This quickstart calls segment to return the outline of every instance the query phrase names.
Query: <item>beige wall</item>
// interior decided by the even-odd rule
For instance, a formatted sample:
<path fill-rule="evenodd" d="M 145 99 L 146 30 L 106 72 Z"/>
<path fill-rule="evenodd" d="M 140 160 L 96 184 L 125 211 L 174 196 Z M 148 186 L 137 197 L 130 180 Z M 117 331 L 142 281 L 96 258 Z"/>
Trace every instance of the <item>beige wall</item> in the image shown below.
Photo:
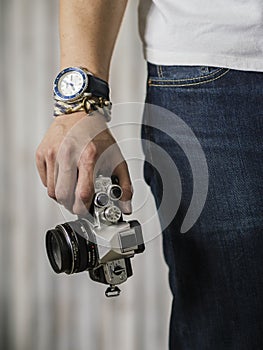
<path fill-rule="evenodd" d="M 67 214 L 49 199 L 37 175 L 34 163 L 34 152 L 45 131 L 52 120 L 52 81 L 58 69 L 57 1 L 29 0 L 0 0 L 0 69 L 1 73 L 0 100 L 1 125 L 0 130 L 1 189 L 0 218 L 0 348 L 7 350 L 148 350 L 162 350 L 167 348 L 168 326 L 171 299 L 167 279 L 167 269 L 163 261 L 160 236 L 148 243 L 144 254 L 133 259 L 134 275 L 123 287 L 121 297 L 108 301 L 104 296 L 104 286 L 95 284 L 84 274 L 69 276 L 58 276 L 52 272 L 45 255 L 44 236 L 46 229 L 64 221 Z M 129 129 L 122 127 L 115 133 L 121 137 L 133 137 L 138 139 L 140 117 L 138 104 L 128 107 L 122 115 L 119 103 L 143 102 L 146 72 L 137 31 L 136 15 L 137 1 L 131 0 L 129 5 L 114 55 L 111 75 L 112 91 L 112 98 L 117 106 L 113 124 L 135 121 L 135 128 Z M 154 211 L 153 203 L 141 208 L 139 204 L 145 199 L 140 197 L 141 191 L 135 191 L 136 217 L 142 221 Z M 135 165 L 131 164 L 133 179 L 140 179 L 142 162 L 138 161 Z M 158 222 L 152 221 L 152 230 L 156 229 Z M 138 140 L 138 149 L 134 151 L 141 153 Z M 132 152 L 128 149 L 124 150 L 124 154 Z"/>

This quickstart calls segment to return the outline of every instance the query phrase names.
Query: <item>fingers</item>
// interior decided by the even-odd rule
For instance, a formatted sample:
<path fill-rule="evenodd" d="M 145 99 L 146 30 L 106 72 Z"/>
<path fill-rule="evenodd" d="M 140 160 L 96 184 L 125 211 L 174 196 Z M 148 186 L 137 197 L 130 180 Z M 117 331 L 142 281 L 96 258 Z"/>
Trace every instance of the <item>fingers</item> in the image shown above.
<path fill-rule="evenodd" d="M 75 161 L 74 152 L 70 147 L 62 148 L 57 157 L 54 151 L 48 151 L 45 159 L 39 152 L 36 156 L 37 162 L 37 167 L 43 184 L 47 187 L 48 195 L 52 198 L 56 200 L 67 209 L 77 215 L 86 215 L 92 201 L 94 193 L 94 186 L 93 181 L 94 169 L 96 162 L 96 148 L 93 143 L 89 143 L 85 150 L 82 153 L 78 163 Z M 131 202 L 132 194 L 132 187 L 128 169 L 126 162 L 123 159 L 116 167 L 113 173 L 118 177 L 120 186 L 123 192 L 122 196 L 119 202 L 120 208 L 124 214 L 131 214 L 132 210 Z"/>
<path fill-rule="evenodd" d="M 131 206 L 132 188 L 127 165 L 123 158 L 118 146 L 108 129 L 102 130 L 102 126 L 97 127 L 96 119 L 91 119 L 85 117 L 76 122 L 70 118 L 66 118 L 58 122 L 54 122 L 40 145 L 36 154 L 36 161 L 39 174 L 44 185 L 47 187 L 48 195 L 63 205 L 69 210 L 75 214 L 80 215 L 86 215 L 92 201 L 94 193 L 94 186 L 93 182 L 94 176 L 99 168 L 101 174 L 114 174 L 118 177 L 120 186 L 122 187 L 123 193 L 120 203 L 120 207 L 124 214 L 128 214 L 132 211 Z M 96 130 L 100 132 L 95 133 Z"/>
<path fill-rule="evenodd" d="M 36 163 L 39 174 L 42 182 L 45 187 L 47 187 L 47 191 L 49 196 L 54 199 L 56 198 L 55 193 L 55 181 L 54 177 L 55 167 L 55 162 L 56 156 L 55 152 L 52 148 L 46 152 L 46 154 L 40 149 L 38 149 L 36 153 Z"/>
<path fill-rule="evenodd" d="M 48 150 L 46 158 L 46 184 L 47 188 L 48 196 L 56 200 L 55 187 L 55 169 L 56 157 L 56 153 L 54 149 L 49 149 L 51 150 Z"/>
<path fill-rule="evenodd" d="M 46 164 L 44 154 L 40 151 L 42 150 L 38 149 L 35 156 L 36 160 L 36 165 L 42 182 L 45 187 L 47 186 L 46 173 Z"/>
<path fill-rule="evenodd" d="M 94 186 L 93 181 L 94 169 L 96 164 L 97 156 L 97 152 L 96 147 L 94 143 L 90 142 L 85 150 L 82 154 L 78 163 L 78 179 L 75 194 L 75 201 L 73 207 L 73 213 L 80 215 L 85 215 L 90 207 L 94 194 Z M 132 194 L 132 187 L 127 164 L 123 159 L 116 167 L 113 174 L 117 176 L 119 180 L 119 184 L 122 189 L 123 193 L 121 198 L 119 202 L 120 208 L 124 214 L 131 214 L 132 210 L 131 202 Z"/>
<path fill-rule="evenodd" d="M 122 189 L 123 193 L 121 198 L 119 202 L 120 208 L 124 214 L 131 214 L 132 212 L 132 207 L 131 203 L 132 195 L 132 187 L 127 164 L 124 160 L 115 168 L 114 173 L 118 178 L 119 180 L 119 184 Z"/>
<path fill-rule="evenodd" d="M 132 194 L 132 186 L 127 164 L 124 159 L 118 144 L 114 142 L 107 147 L 99 156 L 96 163 L 95 171 L 96 175 L 100 170 L 102 175 L 108 174 L 108 176 L 114 175 L 118 177 L 120 187 L 122 188 L 123 194 L 119 202 L 120 208 L 124 214 L 131 214 L 132 210 L 131 202 Z"/>
<path fill-rule="evenodd" d="M 45 149 L 37 151 L 36 156 L 37 167 L 42 181 L 47 188 L 48 195 L 62 205 L 67 209 L 77 215 L 85 215 L 90 206 L 93 196 L 94 191 L 93 180 L 93 171 L 97 152 L 95 144 L 91 142 L 85 147 L 81 154 L 79 161 L 77 161 L 79 151 L 70 138 L 64 140 L 57 153 L 55 146 L 46 151 Z"/>
<path fill-rule="evenodd" d="M 70 149 L 63 150 L 59 156 L 58 171 L 55 188 L 55 193 L 57 201 L 61 204 L 67 209 L 72 212 L 73 205 L 75 198 L 74 194 L 77 181 L 77 168 L 76 163 L 74 160 L 74 156 Z"/>
<path fill-rule="evenodd" d="M 78 179 L 76 188 L 75 193 L 75 199 L 73 207 L 73 212 L 78 215 L 85 215 L 90 207 L 93 197 L 94 191 L 93 178 L 94 168 L 96 160 L 97 152 L 96 148 L 93 142 L 90 142 L 82 153 L 79 160 L 78 165 Z"/>

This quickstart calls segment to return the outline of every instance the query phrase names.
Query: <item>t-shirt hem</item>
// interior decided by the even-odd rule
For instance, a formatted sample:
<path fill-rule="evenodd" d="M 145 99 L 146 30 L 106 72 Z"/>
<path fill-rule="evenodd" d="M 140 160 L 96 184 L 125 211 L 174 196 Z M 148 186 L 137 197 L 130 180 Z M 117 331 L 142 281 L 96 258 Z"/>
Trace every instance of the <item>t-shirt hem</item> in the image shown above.
<path fill-rule="evenodd" d="M 214 55 L 202 53 L 195 54 L 189 53 L 167 52 L 156 50 L 148 49 L 144 49 L 144 56 L 147 61 L 153 64 L 160 65 L 171 65 L 194 66 L 206 66 L 219 67 L 237 70 L 263 72 L 263 59 L 257 59 L 249 57 L 245 57 L 224 55 Z"/>

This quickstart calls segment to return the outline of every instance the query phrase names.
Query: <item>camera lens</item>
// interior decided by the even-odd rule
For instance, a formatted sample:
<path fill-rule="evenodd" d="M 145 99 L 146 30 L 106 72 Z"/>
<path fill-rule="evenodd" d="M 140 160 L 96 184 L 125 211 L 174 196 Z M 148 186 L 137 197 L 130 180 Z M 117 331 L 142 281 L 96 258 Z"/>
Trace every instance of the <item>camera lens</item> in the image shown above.
<path fill-rule="evenodd" d="M 48 257 L 53 270 L 57 273 L 64 273 L 71 274 L 76 273 L 93 268 L 96 264 L 97 261 L 96 256 L 96 245 L 88 239 L 90 233 L 89 225 L 83 220 L 77 220 L 77 221 L 66 223 L 56 226 L 56 228 L 48 231 L 46 235 L 46 248 Z"/>

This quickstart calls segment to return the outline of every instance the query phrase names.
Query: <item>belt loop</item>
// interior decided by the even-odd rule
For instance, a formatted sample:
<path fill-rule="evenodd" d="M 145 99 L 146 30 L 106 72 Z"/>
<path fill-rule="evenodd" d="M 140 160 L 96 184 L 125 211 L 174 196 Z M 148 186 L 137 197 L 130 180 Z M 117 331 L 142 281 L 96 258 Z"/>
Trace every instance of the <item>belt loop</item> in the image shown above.
<path fill-rule="evenodd" d="M 157 65 L 157 70 L 158 76 L 159 78 L 163 78 L 163 74 L 162 67 L 161 65 Z"/>

